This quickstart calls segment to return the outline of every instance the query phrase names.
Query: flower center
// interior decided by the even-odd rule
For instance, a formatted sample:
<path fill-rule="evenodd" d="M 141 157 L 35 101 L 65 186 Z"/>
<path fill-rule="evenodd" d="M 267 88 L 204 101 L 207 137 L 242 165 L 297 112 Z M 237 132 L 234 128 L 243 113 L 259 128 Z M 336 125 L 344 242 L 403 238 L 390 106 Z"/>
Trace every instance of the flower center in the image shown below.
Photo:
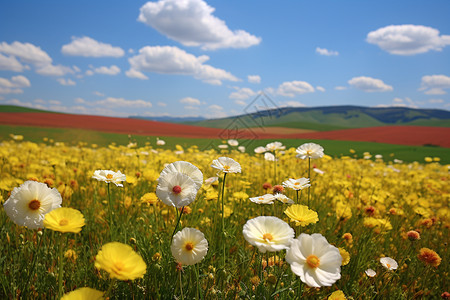
<path fill-rule="evenodd" d="M 306 260 L 306 264 L 307 263 L 309 267 L 313 268 L 317 268 L 320 264 L 320 261 L 318 257 L 314 255 L 309 255 Z"/>
<path fill-rule="evenodd" d="M 108 180 L 113 179 L 113 175 L 111 174 L 107 174 L 106 177 Z"/>
<path fill-rule="evenodd" d="M 264 240 L 269 242 L 273 240 L 273 236 L 269 233 L 265 233 L 263 236 L 263 238 Z"/>
<path fill-rule="evenodd" d="M 66 219 L 62 219 L 59 221 L 59 225 L 61 226 L 65 226 L 68 225 L 69 221 Z"/>
<path fill-rule="evenodd" d="M 119 261 L 120 262 L 115 262 L 112 269 L 114 273 L 118 274 L 124 269 L 125 265 L 124 266 L 123 262 Z"/>
<path fill-rule="evenodd" d="M 178 195 L 179 194 L 181 193 L 182 189 L 179 185 L 177 185 L 172 188 L 173 193 Z"/>
<path fill-rule="evenodd" d="M 391 265 L 388 263 L 386 264 L 388 268 L 391 268 Z"/>
<path fill-rule="evenodd" d="M 35 199 L 33 199 L 33 200 L 29 202 L 28 207 L 32 210 L 38 210 L 40 208 L 41 204 L 39 200 Z"/>
<path fill-rule="evenodd" d="M 224 171 L 229 171 L 229 170 L 231 167 L 227 165 L 226 165 L 224 166 L 223 167 Z"/>
<path fill-rule="evenodd" d="M 184 247 L 187 251 L 192 251 L 194 248 L 194 246 L 192 242 L 187 242 Z"/>

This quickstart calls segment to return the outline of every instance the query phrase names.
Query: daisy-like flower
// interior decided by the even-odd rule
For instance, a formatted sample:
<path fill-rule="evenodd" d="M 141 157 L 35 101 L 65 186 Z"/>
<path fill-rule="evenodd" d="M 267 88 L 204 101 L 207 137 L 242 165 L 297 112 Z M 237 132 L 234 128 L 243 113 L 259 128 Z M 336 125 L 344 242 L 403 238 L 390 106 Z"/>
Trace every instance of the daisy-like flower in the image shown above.
<path fill-rule="evenodd" d="M 303 227 L 308 225 L 314 223 L 318 222 L 319 220 L 317 212 L 310 210 L 307 206 L 303 205 L 299 205 L 295 204 L 297 205 L 292 205 L 287 208 L 284 212 L 291 220 L 291 222 L 295 222 L 295 226 L 301 226 Z"/>
<path fill-rule="evenodd" d="M 320 145 L 313 143 L 305 143 L 297 148 L 296 150 L 297 154 L 297 157 L 301 159 L 312 158 L 310 159 L 315 159 L 323 157 L 324 153 L 324 149 Z"/>
<path fill-rule="evenodd" d="M 286 195 L 279 193 L 277 193 L 274 195 L 275 199 L 276 199 L 285 204 L 294 204 L 295 202 L 291 199 L 286 196 Z"/>
<path fill-rule="evenodd" d="M 265 253 L 266 251 L 273 252 L 280 251 L 284 249 L 288 249 L 295 235 L 294 230 L 285 222 L 277 217 L 269 216 L 261 216 L 247 221 L 243 228 L 243 233 L 245 240 L 252 245 L 257 247 L 260 252 Z"/>
<path fill-rule="evenodd" d="M 203 181 L 203 175 L 201 171 L 194 165 L 188 162 L 184 161 L 177 161 L 166 166 L 162 171 L 160 175 L 162 176 L 163 175 L 167 173 L 175 172 L 179 172 L 184 174 L 190 177 L 195 183 L 197 189 L 200 189 L 202 185 Z"/>
<path fill-rule="evenodd" d="M 146 272 L 146 264 L 140 255 L 133 250 L 131 246 L 118 242 L 113 242 L 103 245 L 95 258 L 95 267 L 100 270 L 104 270 L 109 273 L 111 278 L 116 278 L 120 280 L 133 280 L 137 278 L 142 278 Z"/>
<path fill-rule="evenodd" d="M 273 142 L 268 144 L 267 144 L 265 148 L 268 151 L 285 150 L 286 148 L 287 147 L 283 146 L 281 142 Z"/>
<path fill-rule="evenodd" d="M 428 248 L 422 248 L 419 250 L 418 259 L 420 260 L 426 264 L 437 268 L 440 264 L 442 259 L 441 258 L 436 252 Z"/>
<path fill-rule="evenodd" d="M 257 154 L 261 154 L 267 151 L 265 147 L 261 146 L 260 146 L 256 148 L 255 147 L 254 152 Z"/>
<path fill-rule="evenodd" d="M 87 287 L 83 287 L 68 293 L 64 294 L 61 300 L 99 300 L 103 299 L 104 292 L 100 291 Z"/>
<path fill-rule="evenodd" d="M 259 204 L 271 204 L 275 203 L 273 201 L 276 199 L 274 195 L 270 194 L 266 194 L 261 196 L 255 197 L 253 197 L 249 198 L 251 202 L 253 202 Z"/>
<path fill-rule="evenodd" d="M 96 170 L 93 175 L 92 178 L 96 179 L 99 181 L 103 181 L 107 183 L 114 183 L 116 186 L 123 187 L 123 186 L 120 182 L 126 181 L 126 175 L 121 173 L 120 171 L 115 172 L 110 170 Z"/>
<path fill-rule="evenodd" d="M 287 188 L 290 188 L 297 191 L 300 190 L 307 188 L 311 186 L 310 181 L 308 178 L 304 178 L 294 179 L 290 178 L 282 183 L 283 186 Z"/>
<path fill-rule="evenodd" d="M 237 140 L 233 139 L 229 139 L 227 142 L 229 145 L 234 147 L 239 145 L 239 142 Z"/>
<path fill-rule="evenodd" d="M 341 278 L 340 269 L 342 258 L 338 249 L 327 242 L 326 238 L 319 234 L 314 234 L 310 235 L 302 233 L 300 236 L 293 240 L 291 246 L 287 251 L 286 256 L 286 261 L 290 264 L 292 272 L 299 276 L 302 282 L 306 283 L 309 287 L 315 287 L 330 286 Z"/>
<path fill-rule="evenodd" d="M 273 154 L 268 152 L 267 151 L 264 155 L 264 159 L 267 161 L 273 161 L 277 160 Z"/>
<path fill-rule="evenodd" d="M 350 261 L 350 255 L 348 251 L 347 251 L 343 248 L 340 247 L 338 248 L 340 253 L 342 257 L 342 266 L 343 266 L 347 265 Z"/>
<path fill-rule="evenodd" d="M 336 290 L 338 291 L 334 291 L 328 298 L 328 300 L 346 300 L 345 294 L 340 290 Z"/>
<path fill-rule="evenodd" d="M 5 211 L 9 218 L 16 224 L 20 226 L 26 226 L 30 229 L 34 229 L 43 228 L 43 222 L 45 214 L 61 206 L 62 198 L 60 194 L 56 188 L 51 189 L 47 187 L 47 185 L 43 183 L 32 181 L 26 181 L 19 187 L 14 188 L 10 196 L 4 204 Z"/>
<path fill-rule="evenodd" d="M 208 249 L 208 242 L 201 231 L 193 228 L 185 228 L 174 235 L 171 247 L 172 254 L 177 261 L 183 265 L 193 265 L 199 262 L 206 256 Z"/>
<path fill-rule="evenodd" d="M 195 183 L 188 175 L 178 172 L 169 172 L 161 175 L 158 180 L 158 184 L 156 190 L 156 194 L 161 201 L 170 206 L 174 206 L 178 208 L 188 205 L 194 201 L 197 194 L 198 190 Z"/>
<path fill-rule="evenodd" d="M 46 214 L 43 223 L 44 227 L 50 229 L 54 231 L 58 231 L 64 233 L 69 232 L 76 233 L 80 232 L 82 228 L 85 224 L 85 220 L 83 214 L 79 211 L 75 209 L 66 207 L 60 207 Z"/>
<path fill-rule="evenodd" d="M 207 185 L 211 185 L 215 182 L 218 181 L 218 177 L 211 177 L 207 179 L 206 178 L 205 183 Z"/>
<path fill-rule="evenodd" d="M 374 277 L 376 276 L 376 272 L 372 269 L 370 269 L 370 268 L 366 270 L 365 273 L 368 277 Z"/>
<path fill-rule="evenodd" d="M 219 157 L 218 159 L 214 160 L 211 166 L 212 167 L 224 172 L 225 173 L 241 173 L 241 168 L 240 164 L 231 158 L 227 157 Z"/>
<path fill-rule="evenodd" d="M 165 145 L 167 143 L 163 140 L 160 140 L 158 137 L 157 140 L 156 145 L 161 146 Z"/>
<path fill-rule="evenodd" d="M 398 265 L 398 263 L 393 259 L 389 257 L 382 257 L 381 259 L 380 257 L 380 262 L 382 265 L 384 267 L 389 270 L 393 270 L 397 269 Z"/>

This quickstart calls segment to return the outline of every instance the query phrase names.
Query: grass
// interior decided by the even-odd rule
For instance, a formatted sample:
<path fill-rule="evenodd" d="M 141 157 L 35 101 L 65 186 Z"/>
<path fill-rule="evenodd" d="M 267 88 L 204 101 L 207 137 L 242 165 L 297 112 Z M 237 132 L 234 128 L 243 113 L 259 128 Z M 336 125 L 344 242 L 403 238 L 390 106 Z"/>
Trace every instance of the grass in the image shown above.
<path fill-rule="evenodd" d="M 26 107 L 17 106 L 9 105 L 0 105 L 0 112 L 12 112 L 17 113 L 28 112 L 32 112 L 51 113 L 58 113 L 56 112 L 43 110 L 30 108 Z"/>
<path fill-rule="evenodd" d="M 76 145 L 80 142 L 87 143 L 88 145 L 95 144 L 101 147 L 115 143 L 118 145 L 126 145 L 131 142 L 136 143 L 140 146 L 148 142 L 154 145 L 157 137 L 136 135 L 131 136 L 124 134 L 109 133 L 97 131 L 77 129 L 50 128 L 38 127 L 15 126 L 0 125 L 0 140 L 10 140 L 10 134 L 23 135 L 25 140 L 37 143 L 42 143 L 44 138 L 52 139 L 58 142 L 63 142 L 69 145 Z M 446 148 L 426 146 L 408 146 L 368 142 L 321 140 L 314 140 L 314 142 L 320 144 L 327 150 L 326 153 L 333 157 L 339 157 L 345 155 L 351 155 L 348 149 L 354 149 L 360 158 L 364 152 L 369 152 L 373 155 L 377 154 L 381 154 L 386 161 L 392 160 L 395 158 L 408 162 L 416 161 L 423 162 L 425 157 L 440 157 L 442 164 L 450 164 L 450 149 Z M 160 148 L 173 149 L 178 144 L 185 148 L 193 145 L 197 145 L 201 149 L 215 148 L 224 141 L 218 139 L 202 139 L 171 137 L 158 137 L 166 141 L 166 145 Z M 263 146 L 274 140 L 241 140 L 240 143 L 245 146 L 248 153 L 252 153 L 254 148 L 258 146 Z M 312 140 L 296 139 L 279 139 L 287 148 L 296 147 Z"/>

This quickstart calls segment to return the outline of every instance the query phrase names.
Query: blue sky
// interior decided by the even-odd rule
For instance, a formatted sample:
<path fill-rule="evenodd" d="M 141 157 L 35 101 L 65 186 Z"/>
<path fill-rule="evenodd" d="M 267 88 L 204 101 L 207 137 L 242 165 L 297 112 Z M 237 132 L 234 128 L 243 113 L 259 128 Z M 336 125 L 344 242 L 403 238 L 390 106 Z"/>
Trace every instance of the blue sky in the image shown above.
<path fill-rule="evenodd" d="M 168 0 L 152 1 L 36 1 L 8 0 L 0 2 L 0 104 L 13 104 L 65 112 L 126 117 L 131 115 L 154 116 L 161 115 L 219 117 L 241 114 L 261 90 L 278 106 L 323 106 L 334 105 L 399 106 L 450 109 L 450 1 L 237 1 Z"/>

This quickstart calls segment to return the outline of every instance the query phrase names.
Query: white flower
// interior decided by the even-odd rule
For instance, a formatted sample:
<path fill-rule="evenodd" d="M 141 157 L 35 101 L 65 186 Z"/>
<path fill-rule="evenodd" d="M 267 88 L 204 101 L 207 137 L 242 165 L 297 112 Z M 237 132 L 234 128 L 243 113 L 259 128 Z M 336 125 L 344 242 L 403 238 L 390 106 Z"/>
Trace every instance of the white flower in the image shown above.
<path fill-rule="evenodd" d="M 234 139 L 230 139 L 227 141 L 230 146 L 238 146 L 239 144 L 240 143 L 236 140 Z"/>
<path fill-rule="evenodd" d="M 330 286 L 337 281 L 341 277 L 340 272 L 340 267 L 342 262 L 342 258 L 337 248 L 329 244 L 325 238 L 320 234 L 314 234 L 310 235 L 302 233 L 300 236 L 293 240 L 291 246 L 287 251 L 286 256 L 286 261 L 290 264 L 292 272 L 300 277 L 300 279 L 310 287 L 315 287 Z"/>
<path fill-rule="evenodd" d="M 274 155 L 272 153 L 266 152 L 264 155 L 264 159 L 268 161 L 275 161 L 276 159 Z"/>
<path fill-rule="evenodd" d="M 313 168 L 313 171 L 319 174 L 324 174 L 325 172 L 317 168 Z"/>
<path fill-rule="evenodd" d="M 243 228 L 244 239 L 252 245 L 257 247 L 260 252 L 265 253 L 266 251 L 273 252 L 280 251 L 284 249 L 288 249 L 295 234 L 293 229 L 285 222 L 277 217 L 269 216 L 261 216 L 247 221 Z"/>
<path fill-rule="evenodd" d="M 123 187 L 123 185 L 119 182 L 126 181 L 126 175 L 123 174 L 119 171 L 115 172 L 110 170 L 96 170 L 93 175 L 92 178 L 96 179 L 99 181 L 103 181 L 107 183 L 113 183 L 117 186 Z"/>
<path fill-rule="evenodd" d="M 157 140 L 156 145 L 161 146 L 165 145 L 167 143 L 163 140 L 160 140 L 158 137 Z"/>
<path fill-rule="evenodd" d="M 156 193 L 159 199 L 167 205 L 172 206 L 179 208 L 188 205 L 194 201 L 198 191 L 196 187 L 195 183 L 188 175 L 178 172 L 169 172 L 161 175 L 158 179 L 158 184 L 156 189 Z"/>
<path fill-rule="evenodd" d="M 218 159 L 214 160 L 211 166 L 212 167 L 224 172 L 225 173 L 241 173 L 241 168 L 240 164 L 231 158 L 225 157 L 219 157 Z"/>
<path fill-rule="evenodd" d="M 313 143 L 305 143 L 297 148 L 296 151 L 298 154 L 297 153 L 297 157 L 301 159 L 312 158 L 310 159 L 315 159 L 323 157 L 324 153 L 324 149 L 320 145 Z"/>
<path fill-rule="evenodd" d="M 279 142 L 273 142 L 268 144 L 267 144 L 265 148 L 268 152 L 269 151 L 284 150 L 286 147 L 281 144 L 283 143 Z"/>
<path fill-rule="evenodd" d="M 276 199 L 274 195 L 270 194 L 266 194 L 261 196 L 248 198 L 251 200 L 249 201 L 251 201 L 258 204 L 273 204 L 273 201 Z"/>
<path fill-rule="evenodd" d="M 210 185 L 217 181 L 218 179 L 218 177 L 211 177 L 207 179 L 206 178 L 205 183 L 206 185 Z"/>
<path fill-rule="evenodd" d="M 205 238 L 203 233 L 197 229 L 191 228 L 185 228 L 175 234 L 172 241 L 171 250 L 172 254 L 177 261 L 183 265 L 193 265 L 199 262 L 206 256 L 208 249 L 208 242 Z"/>
<path fill-rule="evenodd" d="M 243 153 L 244 153 L 246 149 L 245 146 L 239 146 L 238 149 L 240 151 Z"/>
<path fill-rule="evenodd" d="M 389 270 L 394 270 L 398 268 L 398 263 L 393 259 L 389 257 L 382 257 L 384 258 L 380 258 L 380 262 L 383 266 L 384 267 Z"/>
<path fill-rule="evenodd" d="M 283 186 L 287 188 L 290 188 L 297 191 L 300 190 L 307 188 L 311 186 L 310 181 L 308 178 L 304 178 L 294 179 L 290 178 L 282 183 Z"/>
<path fill-rule="evenodd" d="M 276 193 L 274 196 L 275 198 L 276 199 L 283 203 L 288 204 L 294 204 L 295 202 L 291 199 L 289 198 L 285 195 L 280 193 Z"/>
<path fill-rule="evenodd" d="M 26 181 L 19 187 L 14 188 L 10 196 L 4 204 L 5 211 L 9 218 L 16 224 L 20 226 L 26 226 L 30 229 L 34 229 L 43 228 L 43 221 L 46 214 L 56 208 L 61 207 L 62 197 L 56 188 L 51 189 L 47 187 L 47 185 L 43 183 L 32 181 Z"/>
<path fill-rule="evenodd" d="M 376 272 L 372 269 L 370 269 L 370 268 L 365 271 L 365 272 L 368 277 L 372 277 L 376 276 Z"/>
<path fill-rule="evenodd" d="M 167 173 L 175 172 L 179 172 L 184 174 L 190 177 L 195 183 L 197 189 L 200 189 L 202 185 L 203 181 L 203 175 L 201 171 L 194 165 L 188 162 L 184 161 L 176 161 L 176 162 L 169 164 L 164 168 L 160 174 L 160 176 L 161 176 Z"/>
<path fill-rule="evenodd" d="M 227 149 L 228 147 L 228 145 L 224 144 L 220 144 L 222 145 L 218 145 L 218 148 L 223 149 Z"/>
<path fill-rule="evenodd" d="M 265 147 L 261 146 L 260 146 L 256 148 L 255 147 L 254 151 L 256 154 L 260 154 L 265 152 L 267 151 Z"/>

